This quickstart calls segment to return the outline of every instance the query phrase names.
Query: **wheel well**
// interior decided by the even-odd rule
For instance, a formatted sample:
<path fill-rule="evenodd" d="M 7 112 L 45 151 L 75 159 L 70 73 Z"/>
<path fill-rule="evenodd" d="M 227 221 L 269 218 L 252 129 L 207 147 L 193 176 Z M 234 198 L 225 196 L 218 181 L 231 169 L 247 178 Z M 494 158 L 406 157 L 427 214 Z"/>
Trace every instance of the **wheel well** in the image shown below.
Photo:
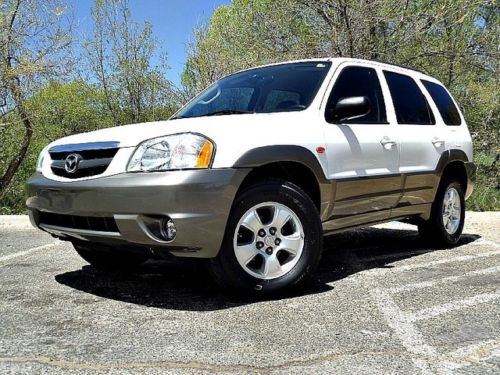
<path fill-rule="evenodd" d="M 468 181 L 467 174 L 464 164 L 460 161 L 455 161 L 448 164 L 445 168 L 442 174 L 441 181 L 448 179 L 452 177 L 457 178 L 465 194 L 467 189 L 467 185 Z"/>
<path fill-rule="evenodd" d="M 267 164 L 254 168 L 245 178 L 239 188 L 239 192 L 260 181 L 270 178 L 280 178 L 290 182 L 298 186 L 307 193 L 319 210 L 320 210 L 321 200 L 321 195 L 318 180 L 312 171 L 306 166 L 298 162 L 276 162 Z"/>

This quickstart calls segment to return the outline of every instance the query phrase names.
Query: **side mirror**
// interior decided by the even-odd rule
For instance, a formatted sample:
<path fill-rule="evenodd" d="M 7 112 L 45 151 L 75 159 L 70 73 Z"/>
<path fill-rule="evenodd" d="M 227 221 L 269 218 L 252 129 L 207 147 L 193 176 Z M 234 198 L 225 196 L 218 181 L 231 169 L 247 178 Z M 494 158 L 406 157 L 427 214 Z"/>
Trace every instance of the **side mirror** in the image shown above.
<path fill-rule="evenodd" d="M 336 104 L 334 108 L 327 109 L 325 115 L 328 122 L 336 123 L 361 117 L 367 115 L 371 110 L 371 103 L 368 97 L 362 96 L 357 96 L 355 97 L 351 97 L 341 98 Z"/>

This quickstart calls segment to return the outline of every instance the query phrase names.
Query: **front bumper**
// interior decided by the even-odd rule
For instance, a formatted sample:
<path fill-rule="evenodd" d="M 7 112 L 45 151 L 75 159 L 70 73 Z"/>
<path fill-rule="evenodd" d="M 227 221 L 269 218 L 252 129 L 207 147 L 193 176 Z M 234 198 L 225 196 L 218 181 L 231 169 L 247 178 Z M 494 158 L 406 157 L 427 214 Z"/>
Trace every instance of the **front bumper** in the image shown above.
<path fill-rule="evenodd" d="M 145 246 L 160 251 L 166 251 L 178 256 L 211 258 L 216 256 L 221 245 L 228 217 L 236 192 L 250 169 L 209 169 L 145 173 L 128 173 L 80 181 L 62 182 L 51 180 L 38 173 L 29 178 L 27 206 L 32 224 L 63 239 L 74 240 L 83 240 L 109 244 L 124 244 Z M 113 217 L 118 231 L 76 229 L 70 225 L 47 225 L 39 221 L 42 212 L 94 218 Z M 177 231 L 176 237 L 170 242 L 163 241 L 155 236 L 146 224 L 153 218 L 167 216 L 174 221 Z"/>

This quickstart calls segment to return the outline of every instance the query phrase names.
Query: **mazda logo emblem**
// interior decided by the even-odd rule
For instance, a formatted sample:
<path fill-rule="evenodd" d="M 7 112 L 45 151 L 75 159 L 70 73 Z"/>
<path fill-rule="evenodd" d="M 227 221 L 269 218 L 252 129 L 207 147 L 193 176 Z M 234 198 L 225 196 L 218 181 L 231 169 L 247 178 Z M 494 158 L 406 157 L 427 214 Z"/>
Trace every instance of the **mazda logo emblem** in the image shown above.
<path fill-rule="evenodd" d="M 66 172 L 71 174 L 76 172 L 78 168 L 79 162 L 83 159 L 81 155 L 77 154 L 71 154 L 66 157 L 64 166 Z"/>

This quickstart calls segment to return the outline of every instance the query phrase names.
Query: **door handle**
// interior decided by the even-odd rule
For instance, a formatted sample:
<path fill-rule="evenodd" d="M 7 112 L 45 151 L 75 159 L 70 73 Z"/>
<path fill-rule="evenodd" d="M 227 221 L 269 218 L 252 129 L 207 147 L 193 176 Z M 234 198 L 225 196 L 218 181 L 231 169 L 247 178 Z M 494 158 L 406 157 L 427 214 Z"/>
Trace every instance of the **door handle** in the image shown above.
<path fill-rule="evenodd" d="M 384 136 L 381 140 L 380 142 L 383 147 L 387 150 L 390 150 L 393 146 L 397 145 L 397 142 L 393 140 L 386 136 Z"/>
<path fill-rule="evenodd" d="M 434 146 L 439 148 L 440 147 L 445 144 L 444 140 L 440 139 L 436 137 L 435 136 L 432 140 L 432 143 Z"/>

